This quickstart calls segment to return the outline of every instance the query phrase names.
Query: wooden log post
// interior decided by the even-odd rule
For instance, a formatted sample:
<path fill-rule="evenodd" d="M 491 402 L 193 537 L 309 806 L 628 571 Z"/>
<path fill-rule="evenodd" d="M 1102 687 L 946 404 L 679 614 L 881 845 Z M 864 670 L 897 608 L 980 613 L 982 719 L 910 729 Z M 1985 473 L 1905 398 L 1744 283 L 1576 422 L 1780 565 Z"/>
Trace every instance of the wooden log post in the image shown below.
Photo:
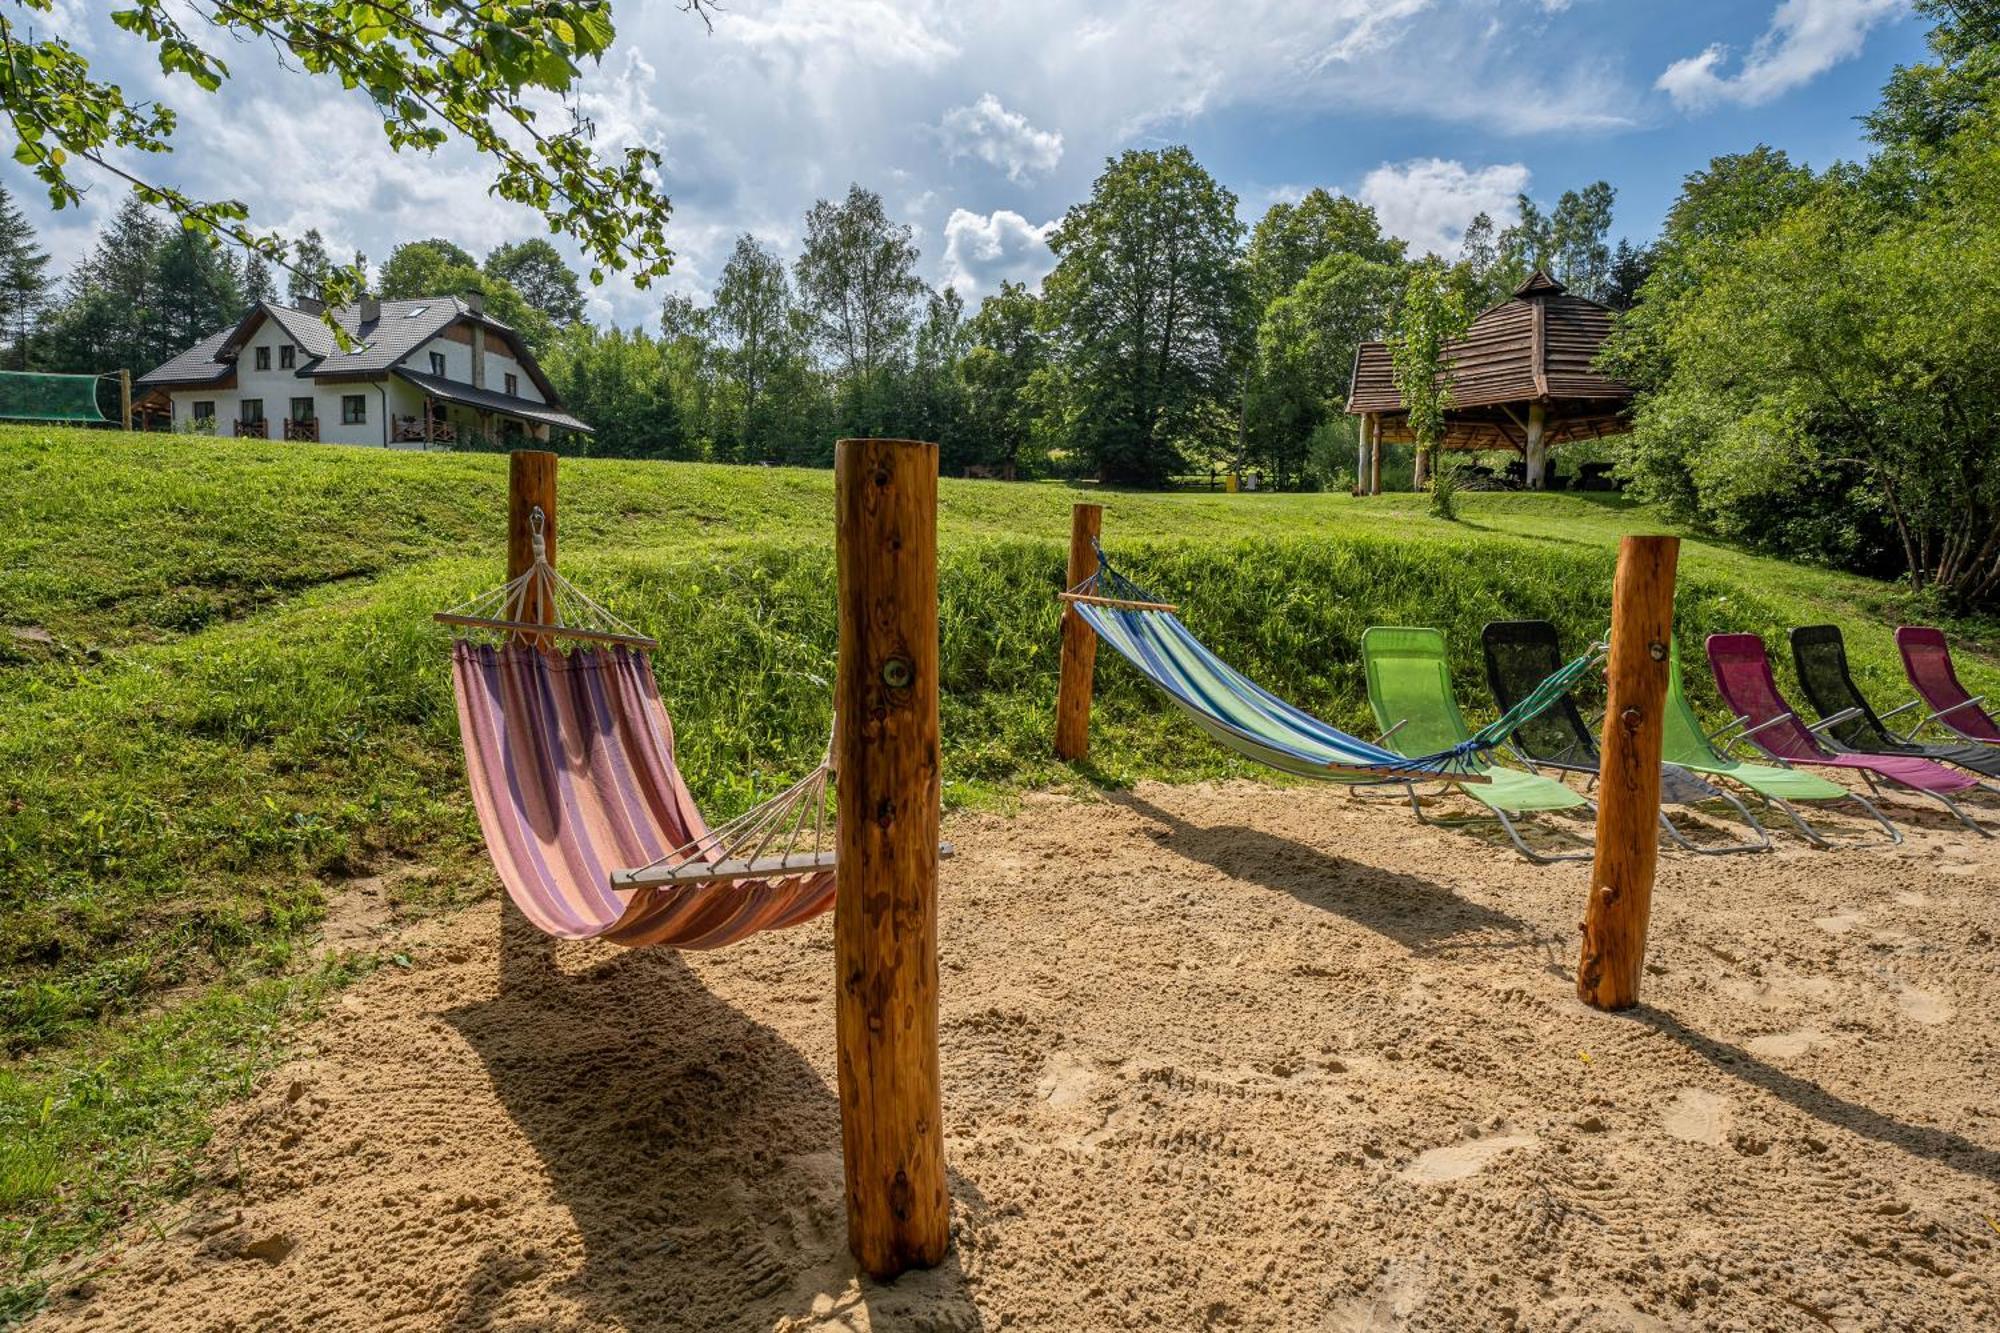
<path fill-rule="evenodd" d="M 1617 1010 L 1636 1006 L 1639 996 L 1652 892 L 1658 854 L 1663 714 L 1668 682 L 1678 538 L 1667 536 L 1628 536 L 1622 539 L 1614 591 L 1608 666 L 1609 691 L 1603 731 L 1595 852 L 1577 978 L 1580 999 L 1597 1009 Z"/>
<path fill-rule="evenodd" d="M 556 503 L 557 457 L 554 453 L 522 451 L 509 456 L 507 579 L 510 583 L 533 566 L 533 514 L 538 508 L 543 516 L 544 557 L 553 567 L 556 557 Z M 499 984 L 502 995 L 527 993 L 554 972 L 554 940 L 534 926 L 507 894 L 502 893 L 500 907 Z M 552 609 L 535 596 L 522 609 L 521 619 L 538 623 L 549 623 Z M 543 642 L 534 636 L 515 635 L 510 642 L 530 645 Z"/>
<path fill-rule="evenodd" d="M 1546 442 L 1547 408 L 1541 402 L 1530 403 L 1525 430 L 1524 467 L 1524 484 L 1528 490 L 1547 489 L 1548 448 Z"/>
<path fill-rule="evenodd" d="M 1094 686 L 1094 666 L 1097 644 L 1095 634 L 1073 605 L 1065 604 L 1061 619 L 1060 669 L 1055 741 L 1056 756 L 1069 761 L 1082 760 L 1088 753 L 1090 716 Z M 1072 508 L 1072 526 L 1067 573 L 1067 588 L 1074 589 L 1094 572 L 1098 563 L 1096 543 L 1101 532 L 1102 505 L 1077 502 Z"/>
<path fill-rule="evenodd" d="M 551 452 L 523 450 L 509 454 L 509 501 L 507 579 L 510 583 L 533 566 L 533 515 L 538 508 L 542 514 L 542 535 L 545 559 L 553 568 L 555 564 L 557 527 L 556 494 L 557 455 Z M 551 622 L 554 611 L 537 591 L 522 605 L 520 619 L 539 624 Z M 533 641 L 522 635 L 522 641 Z"/>
<path fill-rule="evenodd" d="M 1381 476 L 1383 443 L 1382 438 L 1382 419 L 1379 413 L 1372 417 L 1370 448 L 1370 474 L 1367 492 L 1371 495 L 1379 495 L 1383 493 Z"/>
<path fill-rule="evenodd" d="M 118 373 L 120 388 L 120 409 L 123 431 L 130 432 L 133 428 L 132 378 L 130 368 L 121 368 Z"/>
<path fill-rule="evenodd" d="M 937 445 L 903 440 L 847 439 L 835 446 L 838 647 L 835 762 L 838 797 L 835 944 L 838 1075 L 849 1249 L 863 1272 L 878 1279 L 939 1262 L 947 1251 L 949 1210 L 943 1150 L 938 1032 L 937 882 L 940 807 L 938 586 L 936 537 Z"/>

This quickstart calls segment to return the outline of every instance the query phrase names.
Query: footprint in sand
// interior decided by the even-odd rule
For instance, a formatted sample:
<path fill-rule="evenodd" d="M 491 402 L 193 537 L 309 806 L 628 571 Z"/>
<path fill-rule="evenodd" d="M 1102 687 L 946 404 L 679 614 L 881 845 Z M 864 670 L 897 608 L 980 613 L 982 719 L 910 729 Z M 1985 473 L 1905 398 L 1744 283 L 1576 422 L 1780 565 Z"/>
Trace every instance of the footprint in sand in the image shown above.
<path fill-rule="evenodd" d="M 1928 1026 L 1940 1025 L 1948 1021 L 1954 1014 L 1954 1008 L 1948 999 L 1919 987 L 1904 985 L 1898 993 L 1897 1004 L 1904 1016 L 1917 1023 Z"/>
<path fill-rule="evenodd" d="M 1081 1104 L 1089 1099 L 1098 1078 L 1085 1062 L 1069 1050 L 1058 1050 L 1050 1056 L 1036 1088 L 1037 1096 L 1051 1107 L 1066 1107 Z"/>
<path fill-rule="evenodd" d="M 1538 1141 L 1533 1135 L 1503 1135 L 1450 1145 L 1426 1151 L 1401 1172 L 1406 1179 L 1422 1183 L 1434 1183 L 1462 1179 L 1479 1173 L 1493 1160 L 1507 1152 L 1536 1145 Z"/>
<path fill-rule="evenodd" d="M 1720 1146 L 1726 1140 L 1730 1116 L 1730 1102 L 1726 1096 L 1704 1090 L 1688 1088 L 1680 1090 L 1667 1108 L 1661 1125 L 1668 1134 L 1685 1141 Z"/>
<path fill-rule="evenodd" d="M 1804 1054 L 1825 1038 L 1821 1033 L 1806 1030 L 1757 1036 L 1746 1043 L 1749 1052 L 1761 1058 L 1770 1059 L 1794 1058 Z"/>
<path fill-rule="evenodd" d="M 1813 924 L 1826 933 L 1837 936 L 1844 935 L 1864 920 L 1863 912 L 1855 911 L 1846 911 L 1813 919 Z"/>
<path fill-rule="evenodd" d="M 1928 907 L 1932 900 L 1923 893 L 1911 891 L 1909 892 L 1900 892 L 1895 895 L 1895 901 L 1901 905 L 1914 908 Z"/>

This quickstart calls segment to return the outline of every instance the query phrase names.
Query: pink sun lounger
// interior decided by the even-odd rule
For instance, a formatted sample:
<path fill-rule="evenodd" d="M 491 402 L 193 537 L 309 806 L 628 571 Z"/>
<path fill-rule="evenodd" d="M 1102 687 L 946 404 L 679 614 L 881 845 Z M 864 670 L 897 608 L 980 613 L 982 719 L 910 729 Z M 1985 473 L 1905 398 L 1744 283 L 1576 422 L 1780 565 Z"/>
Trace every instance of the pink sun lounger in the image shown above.
<path fill-rule="evenodd" d="M 1977 779 L 1924 758 L 1858 754 L 1831 749 L 1795 712 L 1778 689 L 1763 640 L 1755 634 L 1711 634 L 1705 644 L 1720 694 L 1742 728 L 1735 738 L 1749 740 L 1767 755 L 1783 763 L 1856 771 L 1876 791 L 1883 780 L 1937 799 L 1970 828 L 1990 837 L 1952 798 L 1981 786 Z"/>

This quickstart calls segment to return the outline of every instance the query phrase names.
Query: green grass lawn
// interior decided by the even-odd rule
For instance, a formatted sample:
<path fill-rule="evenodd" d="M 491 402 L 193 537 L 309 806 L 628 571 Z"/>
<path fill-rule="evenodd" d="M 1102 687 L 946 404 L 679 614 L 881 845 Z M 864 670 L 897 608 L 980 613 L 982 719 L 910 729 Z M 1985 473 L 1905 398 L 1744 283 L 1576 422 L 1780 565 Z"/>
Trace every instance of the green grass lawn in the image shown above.
<path fill-rule="evenodd" d="M 500 581 L 505 458 L 0 427 L 0 1044 L 0 1321 L 31 1307 L 46 1278 L 132 1207 L 151 1208 L 185 1190 L 209 1105 L 246 1084 L 292 1017 L 364 962 L 316 959 L 307 945 L 343 881 L 398 866 L 399 906 L 422 911 L 489 891 L 459 761 L 441 631 L 427 615 Z M 1446 630 L 1468 708 L 1487 712 L 1476 635 L 1494 617 L 1546 616 L 1577 646 L 1606 623 L 1617 536 L 1660 526 L 1650 514 L 1610 497 L 1466 495 L 1461 524 L 1428 518 L 1423 497 L 1099 493 L 1057 485 L 946 481 L 940 491 L 946 800 L 997 801 L 1026 785 L 1079 780 L 1047 753 L 1069 504 L 1084 496 L 1106 502 L 1105 545 L 1130 575 L 1179 603 L 1193 629 L 1252 676 L 1339 724 L 1371 735 L 1356 653 L 1361 630 L 1374 623 L 1436 624 Z M 655 661 L 691 787 L 713 816 L 738 812 L 810 765 L 825 742 L 833 651 L 830 473 L 606 461 L 565 461 L 559 504 L 563 568 L 664 646 Z M 1888 632 L 1905 603 L 1898 588 L 1691 540 L 1683 545 L 1678 635 L 1692 664 L 1707 632 L 1841 623 L 1863 685 L 1885 701 L 1906 698 Z M 1104 660 L 1089 782 L 1245 773 L 1164 709 L 1120 663 Z M 1967 653 L 1971 688 L 2000 694 L 2000 668 Z"/>

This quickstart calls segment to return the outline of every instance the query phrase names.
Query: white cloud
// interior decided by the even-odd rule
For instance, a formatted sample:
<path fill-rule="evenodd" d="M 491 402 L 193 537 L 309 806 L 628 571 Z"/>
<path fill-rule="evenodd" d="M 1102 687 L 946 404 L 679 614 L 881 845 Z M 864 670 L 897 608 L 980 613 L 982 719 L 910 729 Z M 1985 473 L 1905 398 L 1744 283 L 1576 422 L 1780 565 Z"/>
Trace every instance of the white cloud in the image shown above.
<path fill-rule="evenodd" d="M 716 13 L 713 33 L 674 5 L 618 5 L 619 42 L 600 68 L 587 66 L 579 98 L 604 153 L 641 143 L 662 154 L 661 185 L 673 201 L 674 272 L 646 293 L 618 274 L 589 292 L 594 317 L 654 323 L 662 290 L 702 295 L 711 289 L 738 233 L 750 230 L 790 260 L 808 207 L 857 183 L 882 192 L 892 213 L 924 239 L 923 276 L 983 294 L 1004 278 L 1037 282 L 1051 263 L 1039 224 L 1085 194 L 1103 158 L 1135 144 L 1188 138 L 1194 118 L 1227 111 L 1297 140 L 1362 132 L 1349 117 L 1477 127 L 1482 134 L 1612 131 L 1640 114 L 1640 91 L 1617 82 L 1618 61 L 1547 42 L 1549 0 L 1095 0 L 1088 6 L 1037 0 L 736 0 Z M 396 242 L 441 234 L 474 251 L 547 231 L 536 212 L 491 197 L 492 166 L 460 144 L 431 155 L 391 154 L 365 97 L 278 67 L 267 49 L 201 30 L 229 58 L 233 76 L 218 97 L 159 75 L 155 54 L 86 0 L 60 0 L 71 39 L 92 43 L 94 71 L 182 113 L 176 153 L 131 164 L 204 197 L 242 197 L 258 226 L 296 232 L 316 225 L 338 253 L 362 249 L 379 262 Z M 85 212 L 33 218 L 63 266 L 87 245 L 91 227 L 121 200 L 122 186 L 100 179 Z M 1253 204 L 1262 159 L 1253 145 L 1205 163 Z M 0 172 L 27 205 L 40 195 L 24 171 L 0 159 Z M 1420 245 L 1426 243 L 1420 209 L 1389 209 Z M 1429 243 L 1450 242 L 1465 216 L 1430 223 Z M 1281 176 L 1290 185 L 1322 184 L 1293 164 Z M 550 237 L 582 269 L 575 243 Z"/>
<path fill-rule="evenodd" d="M 1655 82 L 1680 108 L 1695 111 L 1726 100 L 1747 106 L 1761 105 L 1806 84 L 1838 64 L 1859 54 L 1871 29 L 1907 11 L 1907 0 L 1781 0 L 1765 33 L 1757 39 L 1734 74 L 1723 73 L 1730 52 L 1721 43 L 1669 65 Z"/>
<path fill-rule="evenodd" d="M 986 92 L 974 103 L 947 110 L 939 127 L 951 157 L 973 156 L 1005 172 L 1011 180 L 1019 181 L 1052 169 L 1062 160 L 1063 140 L 1061 133 L 1036 129 L 1023 114 L 1007 110 L 995 95 Z"/>
<path fill-rule="evenodd" d="M 1034 290 L 1053 267 L 1056 259 L 1047 244 L 1047 237 L 1057 224 L 1053 221 L 1037 226 L 1015 211 L 1001 209 L 984 215 L 956 207 L 945 224 L 944 283 L 954 287 L 969 305 L 997 290 L 1003 281 L 1022 282 Z"/>
<path fill-rule="evenodd" d="M 1432 253 L 1455 258 L 1465 226 L 1480 212 L 1488 213 L 1500 229 L 1518 220 L 1517 195 L 1526 191 L 1531 173 L 1524 163 L 1494 164 L 1471 170 L 1457 160 L 1429 158 L 1379 166 L 1366 175 L 1357 197 L 1374 209 L 1385 231 L 1408 242 L 1412 254 Z"/>

